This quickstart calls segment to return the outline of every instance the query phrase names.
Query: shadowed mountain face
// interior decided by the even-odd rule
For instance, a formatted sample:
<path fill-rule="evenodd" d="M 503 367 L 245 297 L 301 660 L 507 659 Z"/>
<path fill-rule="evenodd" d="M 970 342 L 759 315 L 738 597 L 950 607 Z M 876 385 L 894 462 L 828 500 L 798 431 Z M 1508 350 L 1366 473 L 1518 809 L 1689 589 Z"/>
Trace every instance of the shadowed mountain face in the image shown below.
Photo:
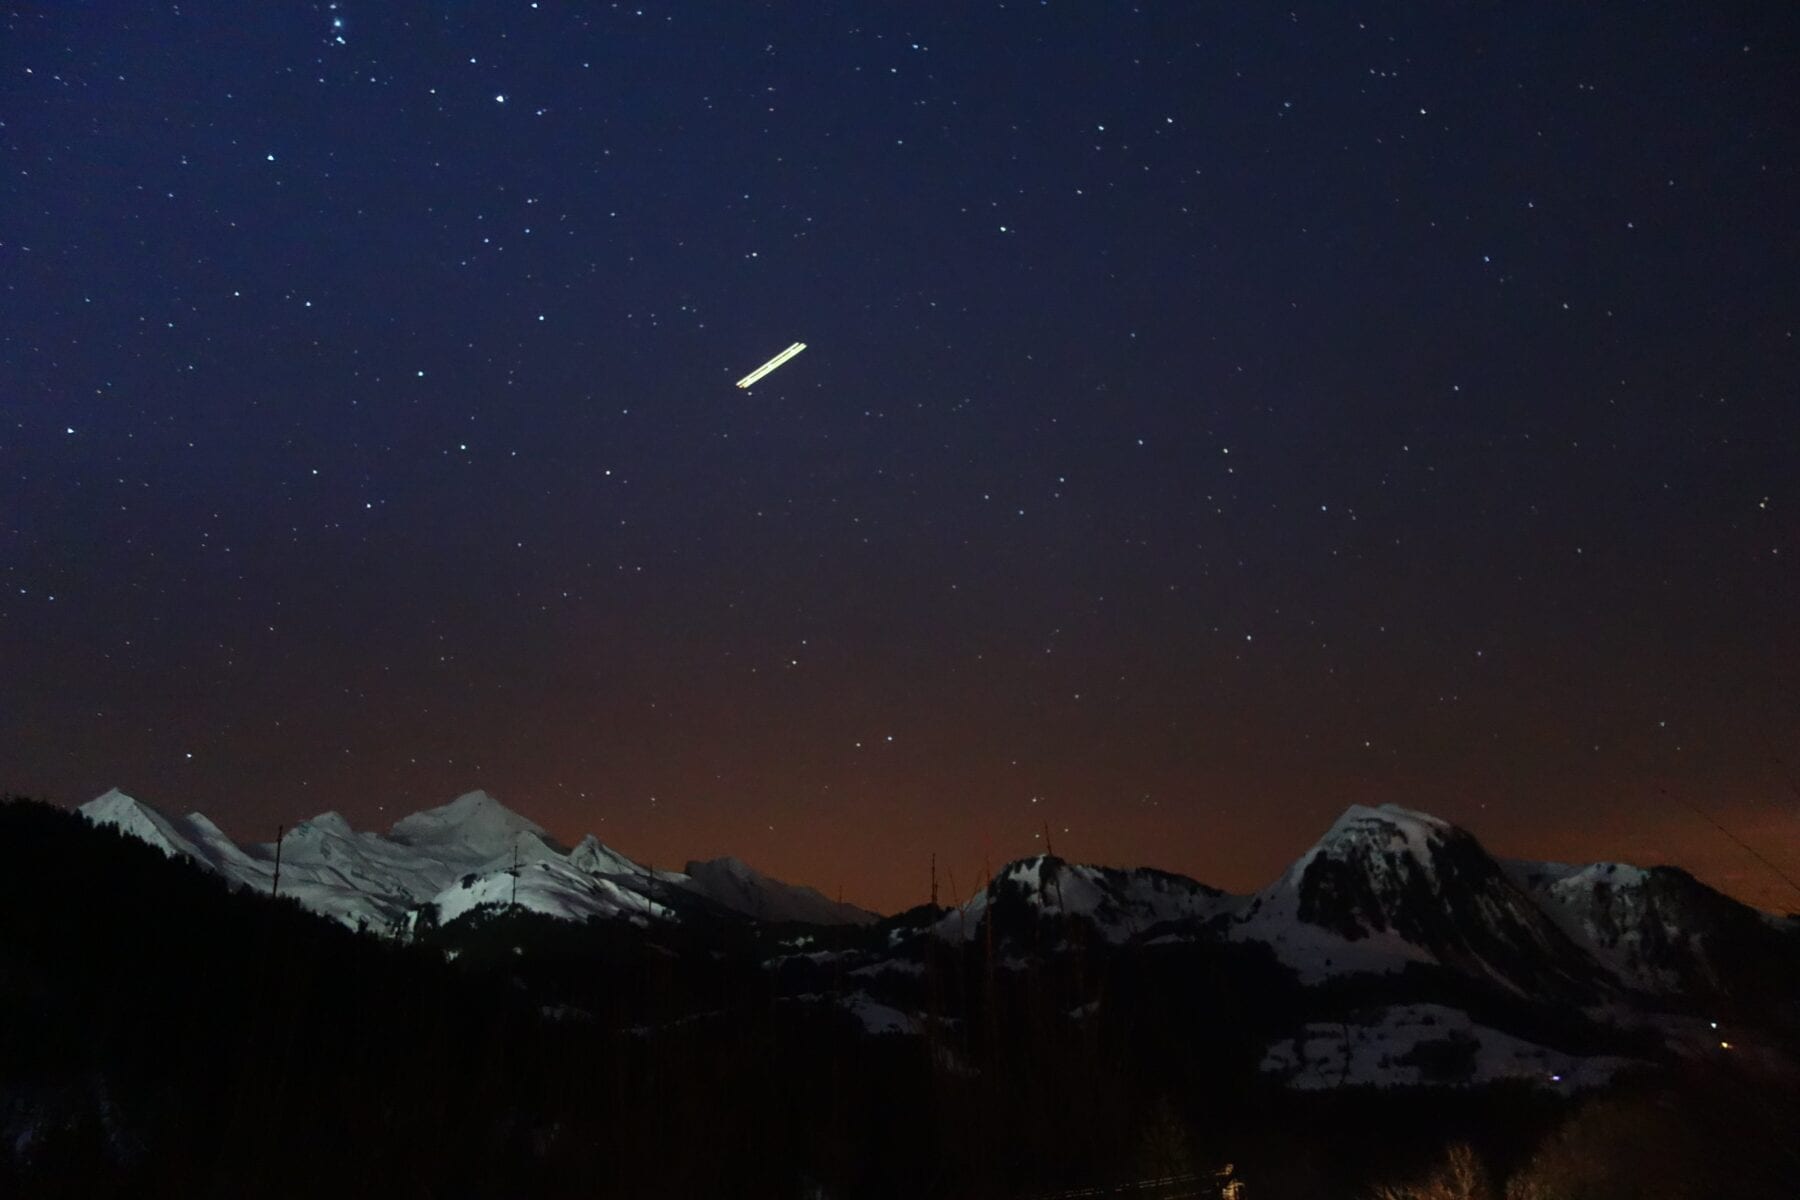
<path fill-rule="evenodd" d="M 734 857 L 724 857 L 706 861 L 689 861 L 684 870 L 686 889 L 713 900 L 726 908 L 764 922 L 832 925 L 865 923 L 875 916 L 852 905 L 832 900 L 811 887 L 779 883 Z"/>
<path fill-rule="evenodd" d="M 1739 995 L 1763 1000 L 1791 994 L 1800 975 L 1800 920 L 1757 912 L 1703 885 L 1686 872 L 1672 867 L 1641 868 L 1615 862 L 1581 866 L 1511 863 L 1510 872 L 1560 925 L 1618 978 L 1638 991 L 1674 995 Z"/>
<path fill-rule="evenodd" d="M 1485 974 L 1522 992 L 1542 990 L 1593 994 L 1604 974 L 1466 832 L 1424 815 L 1386 806 L 1381 809 L 1351 808 L 1310 854 L 1294 885 L 1295 917 L 1352 943 L 1392 936 L 1430 960 L 1468 974 Z"/>

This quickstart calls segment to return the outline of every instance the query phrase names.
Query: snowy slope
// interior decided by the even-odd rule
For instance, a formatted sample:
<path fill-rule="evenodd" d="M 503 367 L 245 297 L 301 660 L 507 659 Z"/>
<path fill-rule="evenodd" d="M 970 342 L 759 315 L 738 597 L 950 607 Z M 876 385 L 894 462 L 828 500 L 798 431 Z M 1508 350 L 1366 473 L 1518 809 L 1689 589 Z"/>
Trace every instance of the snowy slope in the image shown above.
<path fill-rule="evenodd" d="M 412 814 L 395 822 L 386 839 L 441 860 L 478 864 L 509 856 L 521 837 L 529 835 L 541 840 L 549 838 L 545 829 L 505 807 L 486 792 L 478 790 L 461 795 L 444 806 Z"/>
<path fill-rule="evenodd" d="M 300 823 L 282 836 L 279 893 L 348 926 L 387 934 L 401 929 L 408 914 L 489 858 L 505 820 L 493 811 L 500 806 L 484 793 L 471 793 L 439 809 L 416 815 L 420 846 L 353 829 L 340 814 L 329 812 Z M 114 789 L 80 809 L 95 824 L 110 826 L 218 873 L 239 886 L 261 892 L 275 891 L 276 848 L 274 842 L 239 846 L 200 813 L 173 822 L 155 809 Z M 469 819 L 470 829 L 459 833 L 455 827 L 458 816 Z"/>
<path fill-rule="evenodd" d="M 612 875 L 643 876 L 649 874 L 648 869 L 603 844 L 592 834 L 585 836 L 568 855 L 569 863 L 595 875 Z"/>
<path fill-rule="evenodd" d="M 354 831 L 342 816 L 332 811 L 300 823 L 282 837 L 280 893 L 350 926 L 386 932 L 396 929 L 408 913 L 454 877 L 456 867 L 387 840 L 378 834 Z M 256 880 L 258 888 L 271 888 L 275 846 L 269 842 L 253 848 L 264 868 Z"/>
<path fill-rule="evenodd" d="M 152 845 L 173 857 L 185 857 L 202 866 L 217 868 L 221 859 L 231 860 L 236 849 L 211 822 L 194 814 L 187 818 L 173 819 L 115 788 L 83 806 L 81 811 L 94 824 L 113 828 Z M 226 843 L 222 847 L 215 838 Z"/>
<path fill-rule="evenodd" d="M 589 874 L 563 860 L 543 858 L 520 865 L 516 883 L 510 869 L 468 875 L 444 888 L 432 898 L 439 922 L 449 922 L 481 906 L 507 907 L 516 904 L 520 909 L 577 922 L 592 917 L 619 917 L 639 921 L 677 919 L 671 907 L 617 880 Z"/>

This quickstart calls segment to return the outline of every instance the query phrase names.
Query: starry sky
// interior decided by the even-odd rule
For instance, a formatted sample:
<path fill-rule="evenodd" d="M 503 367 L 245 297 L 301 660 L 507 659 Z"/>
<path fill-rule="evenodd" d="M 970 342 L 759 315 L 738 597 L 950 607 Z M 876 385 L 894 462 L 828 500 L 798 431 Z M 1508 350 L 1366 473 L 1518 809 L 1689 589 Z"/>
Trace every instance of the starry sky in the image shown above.
<path fill-rule="evenodd" d="M 723 853 L 884 911 L 925 900 L 934 851 L 947 899 L 1005 860 L 1036 852 L 1175 870 L 1239 891 L 1265 884 L 1351 803 L 1399 802 L 1459 822 L 1503 855 L 1677 863 L 1757 904 L 1798 910 L 1800 746 L 1800 87 L 1800 11 L 1787 4 L 700 3 L 88 3 L 0 6 L 0 788 L 76 804 L 115 784 L 171 812 L 200 808 L 241 838 L 332 808 L 369 827 L 482 786 L 570 841 L 585 831 L 658 866 Z M 809 349 L 746 392 L 732 383 L 796 339 Z"/>

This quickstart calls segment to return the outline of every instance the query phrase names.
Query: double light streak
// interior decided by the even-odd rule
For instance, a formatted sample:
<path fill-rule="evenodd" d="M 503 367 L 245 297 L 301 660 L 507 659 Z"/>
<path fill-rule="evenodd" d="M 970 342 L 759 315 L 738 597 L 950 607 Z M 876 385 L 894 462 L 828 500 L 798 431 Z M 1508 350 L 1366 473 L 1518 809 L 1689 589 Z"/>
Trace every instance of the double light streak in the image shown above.
<path fill-rule="evenodd" d="M 758 381 L 805 349 L 806 345 L 802 342 L 795 342 L 752 372 L 738 381 L 735 385 L 741 389 L 747 389 Z"/>

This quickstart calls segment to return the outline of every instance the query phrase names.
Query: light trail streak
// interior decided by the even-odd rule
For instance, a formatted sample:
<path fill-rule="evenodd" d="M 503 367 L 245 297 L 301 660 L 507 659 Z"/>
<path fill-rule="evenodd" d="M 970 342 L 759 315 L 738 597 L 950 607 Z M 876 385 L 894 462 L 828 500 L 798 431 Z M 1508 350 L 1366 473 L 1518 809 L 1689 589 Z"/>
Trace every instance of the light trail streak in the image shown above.
<path fill-rule="evenodd" d="M 806 344 L 802 342 L 795 342 L 752 372 L 738 381 L 735 385 L 741 389 L 747 389 L 774 370 L 788 361 L 806 348 Z"/>

